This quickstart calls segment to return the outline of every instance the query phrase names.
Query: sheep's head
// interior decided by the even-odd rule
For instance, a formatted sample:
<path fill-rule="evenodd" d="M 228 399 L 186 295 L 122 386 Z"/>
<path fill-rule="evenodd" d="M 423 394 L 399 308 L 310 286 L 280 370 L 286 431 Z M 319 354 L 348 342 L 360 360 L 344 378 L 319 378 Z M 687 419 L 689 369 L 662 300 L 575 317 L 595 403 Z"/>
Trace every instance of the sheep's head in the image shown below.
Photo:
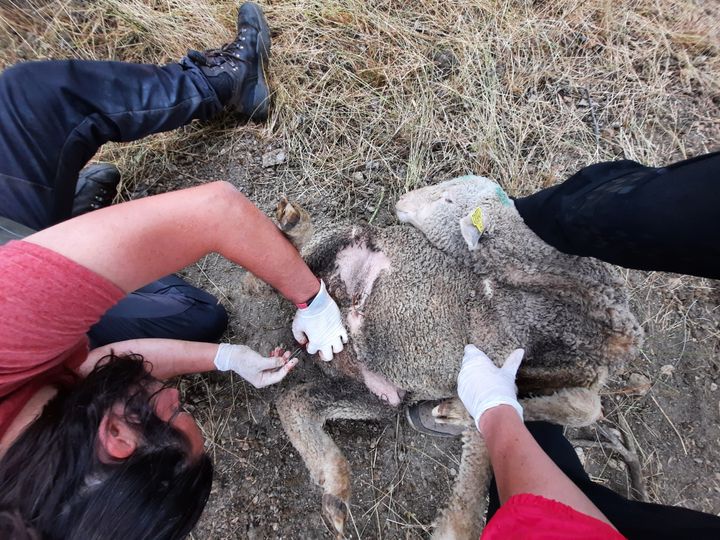
<path fill-rule="evenodd" d="M 429 241 L 444 251 L 458 255 L 476 250 L 483 236 L 492 233 L 500 216 L 504 213 L 513 211 L 514 205 L 507 195 L 497 183 L 484 177 L 474 176 L 464 176 L 412 191 L 402 196 L 396 204 L 396 215 L 401 222 L 411 224 L 423 232 Z"/>

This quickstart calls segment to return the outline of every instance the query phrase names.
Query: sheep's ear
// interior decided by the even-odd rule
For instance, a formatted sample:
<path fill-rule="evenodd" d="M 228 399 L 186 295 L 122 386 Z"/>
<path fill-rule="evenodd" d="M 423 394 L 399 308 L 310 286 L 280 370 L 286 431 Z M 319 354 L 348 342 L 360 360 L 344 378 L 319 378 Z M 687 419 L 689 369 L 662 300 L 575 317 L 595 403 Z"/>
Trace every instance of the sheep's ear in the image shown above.
<path fill-rule="evenodd" d="M 473 251 L 477 249 L 481 236 L 485 229 L 482 210 L 478 207 L 470 213 L 462 218 L 459 223 L 461 233 L 468 246 L 469 250 Z"/>

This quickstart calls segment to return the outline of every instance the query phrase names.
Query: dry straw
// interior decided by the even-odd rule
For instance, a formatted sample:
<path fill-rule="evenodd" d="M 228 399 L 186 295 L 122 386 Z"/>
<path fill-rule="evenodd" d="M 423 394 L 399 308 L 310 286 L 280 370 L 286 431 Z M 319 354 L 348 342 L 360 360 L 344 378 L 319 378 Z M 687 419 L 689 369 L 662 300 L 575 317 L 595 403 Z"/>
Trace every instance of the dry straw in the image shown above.
<path fill-rule="evenodd" d="M 263 136 L 280 138 L 291 156 L 286 173 L 317 192 L 336 196 L 349 188 L 364 189 L 362 178 L 375 177 L 392 195 L 415 186 L 471 171 L 496 177 L 513 193 L 524 193 L 557 182 L 581 166 L 598 160 L 626 157 L 656 164 L 709 150 L 719 134 L 720 72 L 717 7 L 713 3 L 669 0 L 593 1 L 319 1 L 280 1 L 264 6 L 274 34 L 272 73 L 276 107 Z M 0 9 L 0 62 L 7 65 L 21 59 L 73 57 L 158 62 L 177 60 L 190 47 L 203 49 L 227 41 L 232 31 L 236 2 L 203 0 L 4 0 Z M 203 128 L 195 127 L 109 151 L 112 159 L 121 160 L 127 179 L 149 173 L 189 147 L 195 155 L 217 151 L 213 143 L 206 149 Z M 222 136 L 232 138 L 236 126 L 226 127 Z"/>

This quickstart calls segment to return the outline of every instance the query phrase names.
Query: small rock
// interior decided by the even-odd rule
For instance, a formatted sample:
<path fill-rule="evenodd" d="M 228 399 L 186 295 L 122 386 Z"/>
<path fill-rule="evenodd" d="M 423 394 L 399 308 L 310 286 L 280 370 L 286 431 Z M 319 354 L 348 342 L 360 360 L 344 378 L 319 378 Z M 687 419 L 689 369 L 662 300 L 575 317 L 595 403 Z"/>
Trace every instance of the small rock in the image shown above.
<path fill-rule="evenodd" d="M 676 368 L 673 365 L 669 364 L 665 364 L 667 365 L 663 365 L 660 369 L 660 374 L 668 377 L 672 376 Z"/>
<path fill-rule="evenodd" d="M 286 152 L 282 149 L 276 149 L 266 153 L 262 157 L 262 167 L 265 168 L 276 166 L 283 163 L 286 159 Z"/>
<path fill-rule="evenodd" d="M 640 373 L 631 373 L 628 379 L 629 393 L 632 395 L 638 395 L 642 396 L 648 393 L 652 385 L 650 379 L 646 376 Z"/>
<path fill-rule="evenodd" d="M 713 381 L 710 385 L 710 390 L 714 392 L 715 391 L 717 391 L 718 387 L 719 386 L 715 383 Z"/>
<path fill-rule="evenodd" d="M 370 160 L 366 162 L 365 166 L 365 170 L 368 171 L 372 171 L 380 169 L 380 162 L 375 160 Z"/>
<path fill-rule="evenodd" d="M 357 182 L 361 182 L 364 180 L 364 176 L 362 172 L 357 172 L 352 175 L 352 179 Z"/>
<path fill-rule="evenodd" d="M 457 472 L 455 468 L 450 468 L 449 470 L 449 474 L 451 477 L 455 477 L 457 474 Z"/>
<path fill-rule="evenodd" d="M 589 102 L 585 99 L 583 98 L 577 103 L 578 107 L 589 107 Z"/>

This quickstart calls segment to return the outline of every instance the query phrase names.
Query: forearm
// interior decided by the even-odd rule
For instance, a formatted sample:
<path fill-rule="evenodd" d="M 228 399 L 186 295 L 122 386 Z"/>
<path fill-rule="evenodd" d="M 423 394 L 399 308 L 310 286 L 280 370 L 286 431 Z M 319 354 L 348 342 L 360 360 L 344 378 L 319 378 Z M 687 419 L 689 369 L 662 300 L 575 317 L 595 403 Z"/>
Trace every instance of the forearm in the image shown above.
<path fill-rule="evenodd" d="M 488 410 L 482 415 L 478 424 L 486 442 L 490 459 L 495 476 L 501 504 L 514 495 L 529 493 L 542 496 L 565 504 L 580 512 L 598 519 L 612 525 L 604 515 L 546 454 L 531 435 L 514 409 L 505 404 Z"/>
<path fill-rule="evenodd" d="M 98 273 L 128 292 L 195 262 L 210 252 L 217 252 L 263 279 L 294 303 L 303 303 L 318 292 L 320 284 L 295 249 L 274 224 L 241 193 L 225 181 L 136 200 L 102 209 L 61 223 L 27 237 L 27 241 L 49 248 Z"/>
<path fill-rule="evenodd" d="M 185 374 L 205 372 L 215 370 L 214 359 L 218 349 L 218 344 L 165 339 L 136 339 L 106 345 L 95 349 L 90 352 L 87 359 L 78 369 L 78 373 L 83 377 L 90 373 L 99 360 L 112 352 L 116 355 L 128 354 L 132 353 L 142 355 L 147 362 L 154 377 L 162 380 Z"/>

